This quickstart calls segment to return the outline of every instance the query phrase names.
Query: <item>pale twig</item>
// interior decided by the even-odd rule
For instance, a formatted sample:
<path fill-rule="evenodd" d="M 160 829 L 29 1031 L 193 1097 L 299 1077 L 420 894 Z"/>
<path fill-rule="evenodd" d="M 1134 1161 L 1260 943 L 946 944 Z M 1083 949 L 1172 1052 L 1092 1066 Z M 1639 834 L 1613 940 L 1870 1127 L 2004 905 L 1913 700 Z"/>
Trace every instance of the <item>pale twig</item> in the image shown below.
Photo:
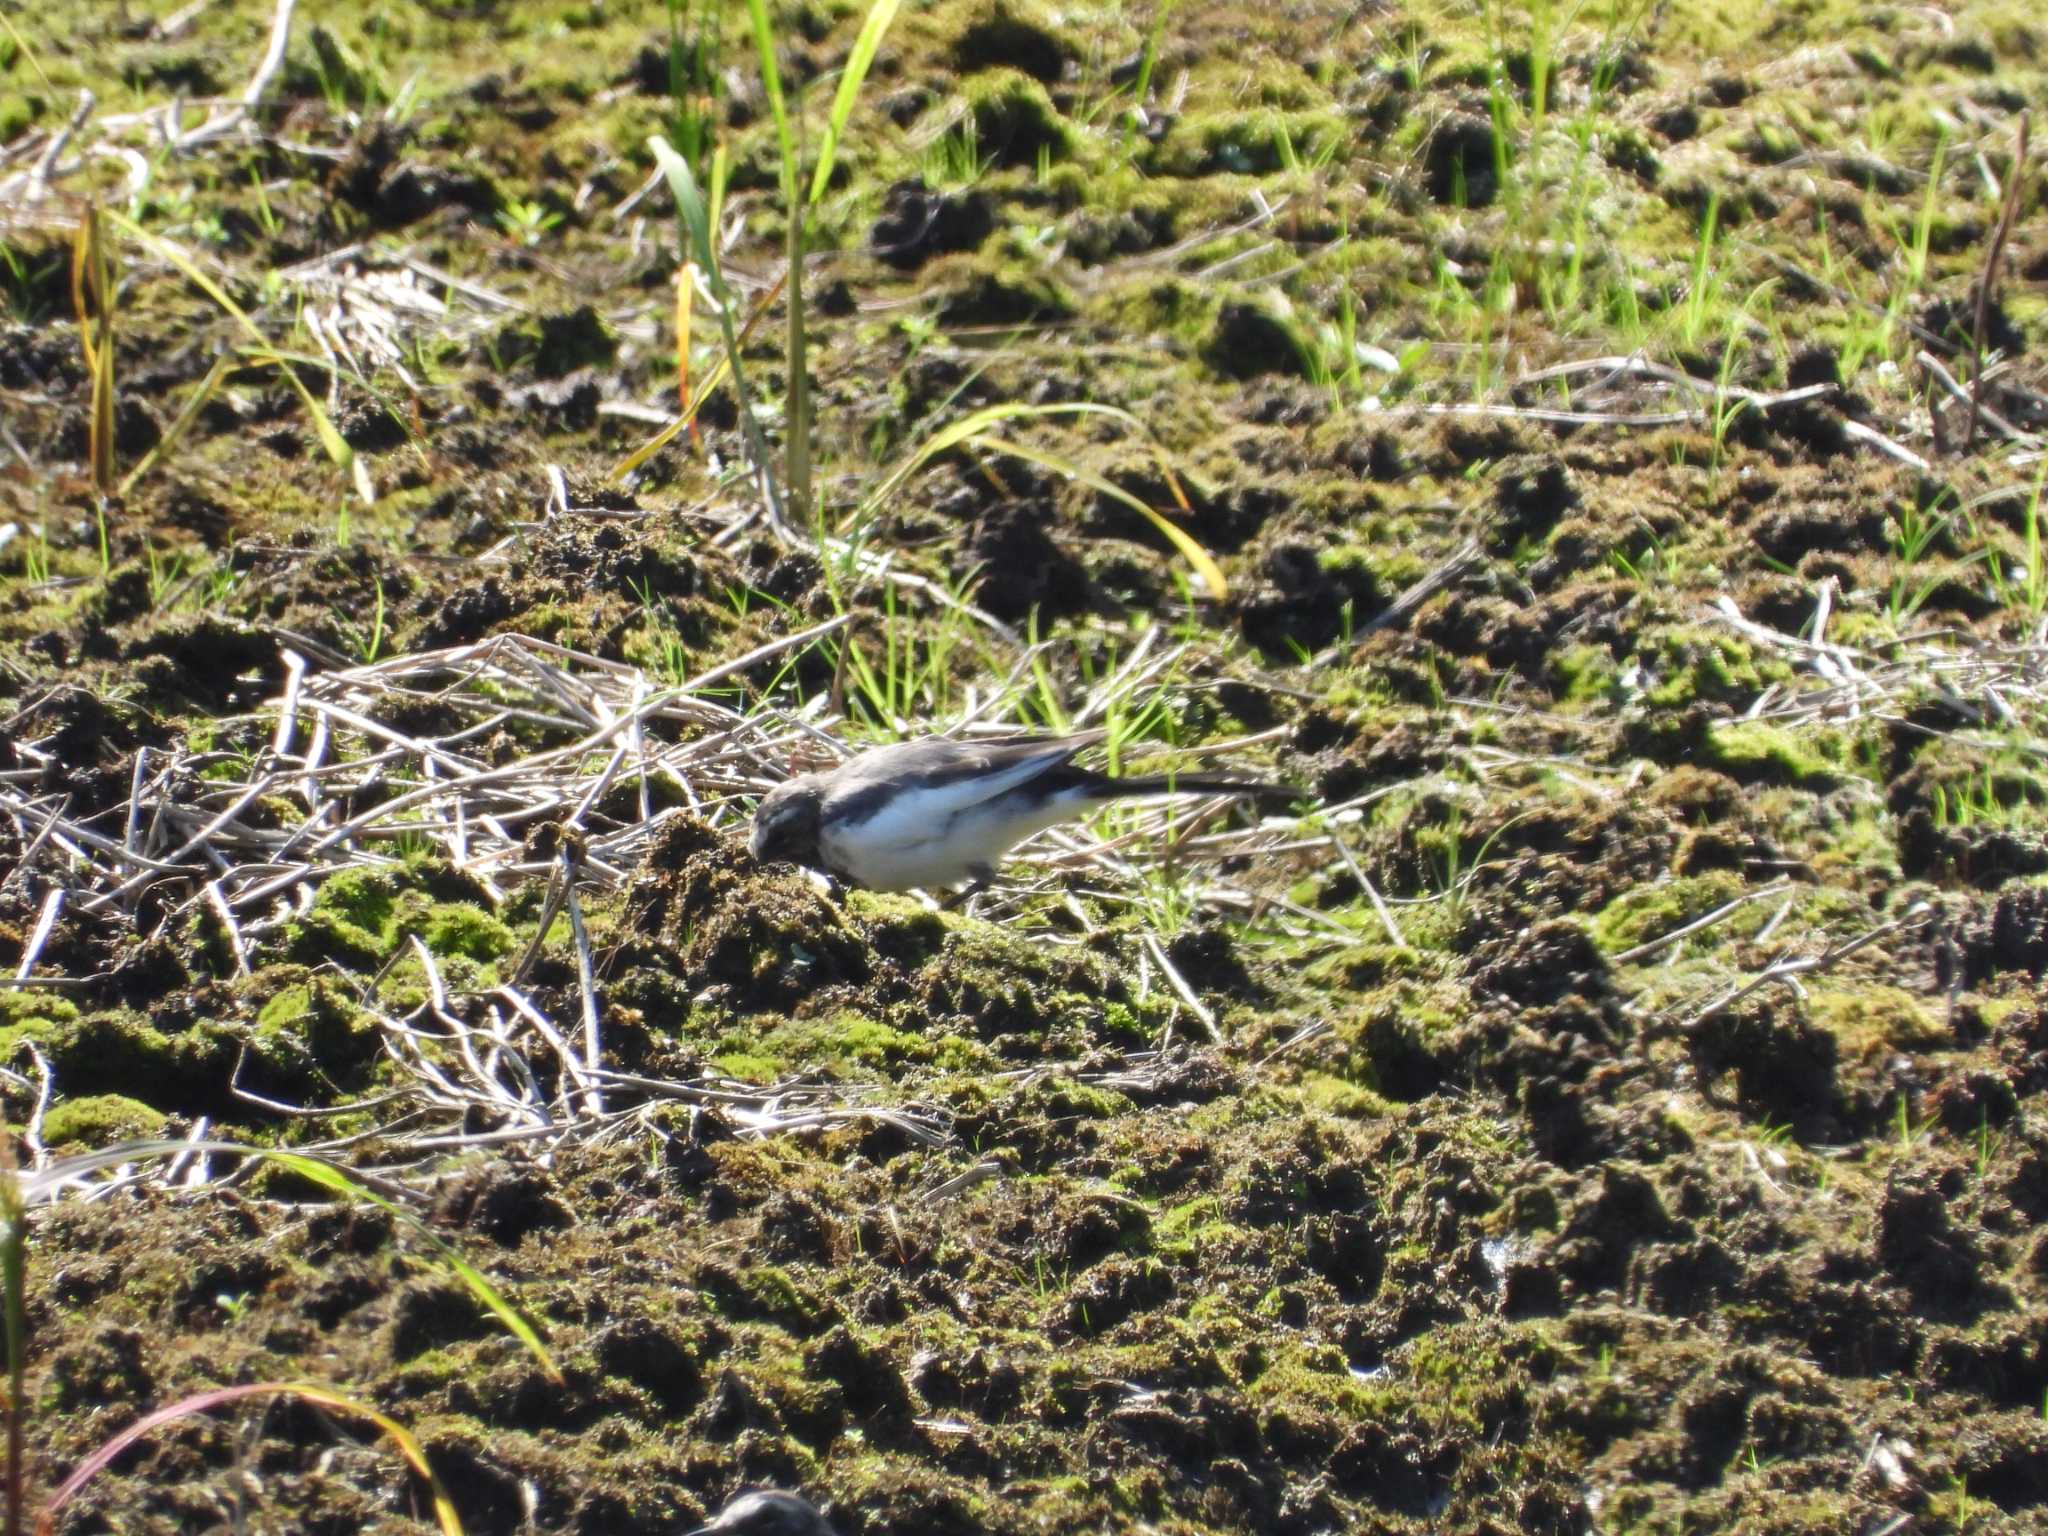
<path fill-rule="evenodd" d="M 1927 901 L 1916 901 L 1905 913 L 1854 938 L 1835 945 L 1817 955 L 1779 958 L 1746 982 L 1734 986 L 1677 1026 L 1679 1033 L 1691 1033 L 1756 992 L 1773 984 L 1785 984 L 1797 990 L 1799 976 L 1826 971 L 1851 955 L 1908 926 L 1933 915 L 1934 909 Z"/>
<path fill-rule="evenodd" d="M 46 894 L 36 924 L 24 949 L 16 974 L 16 980 L 28 980 L 49 938 L 66 895 L 65 888 L 55 885 Z"/>
<path fill-rule="evenodd" d="M 1781 879 L 1738 896 L 1701 917 L 1657 938 L 1635 946 L 1611 957 L 1614 964 L 1633 963 L 1713 927 L 1747 904 L 1787 889 L 1789 882 Z"/>
<path fill-rule="evenodd" d="M 575 886 L 575 862 L 565 847 L 560 856 L 561 877 L 575 945 L 584 1034 L 584 1065 L 586 1072 L 595 1074 L 602 1066 L 600 1024 L 591 945 Z M 594 1084 L 586 1090 L 585 1102 L 586 1112 L 595 1116 L 604 1114 L 604 1100 L 601 1092 Z"/>

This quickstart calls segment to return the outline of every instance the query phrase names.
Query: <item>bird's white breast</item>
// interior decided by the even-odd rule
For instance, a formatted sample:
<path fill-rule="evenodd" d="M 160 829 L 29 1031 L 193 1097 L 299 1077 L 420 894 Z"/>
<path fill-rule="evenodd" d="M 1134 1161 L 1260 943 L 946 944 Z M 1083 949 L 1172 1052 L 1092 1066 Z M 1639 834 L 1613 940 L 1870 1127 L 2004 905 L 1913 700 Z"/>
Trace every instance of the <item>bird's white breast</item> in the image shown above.
<path fill-rule="evenodd" d="M 1083 812 L 1094 799 L 1077 793 L 1022 807 L 1000 795 L 962 808 L 939 811 L 913 792 L 866 820 L 847 827 L 821 827 L 820 848 L 827 866 L 869 889 L 888 891 L 953 886 L 974 878 L 977 868 L 993 868 L 1018 842 Z"/>

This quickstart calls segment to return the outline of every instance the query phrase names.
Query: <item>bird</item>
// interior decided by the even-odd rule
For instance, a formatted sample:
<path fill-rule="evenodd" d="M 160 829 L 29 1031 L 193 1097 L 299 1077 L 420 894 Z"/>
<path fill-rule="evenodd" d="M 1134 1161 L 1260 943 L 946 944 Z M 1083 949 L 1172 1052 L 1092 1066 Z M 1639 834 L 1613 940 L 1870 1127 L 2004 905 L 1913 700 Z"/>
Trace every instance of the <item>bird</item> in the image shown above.
<path fill-rule="evenodd" d="M 764 796 L 757 807 L 748 849 L 757 862 L 789 861 L 821 871 L 848 885 L 887 892 L 969 885 L 977 891 L 993 880 L 998 862 L 1015 846 L 1040 831 L 1116 800 L 1173 793 L 1195 793 L 1291 802 L 1302 795 L 1287 785 L 1207 774 L 1118 778 L 1080 766 L 1072 759 L 1110 733 L 1097 730 L 1064 736 L 965 741 L 933 737 L 873 748 L 831 769 L 794 776 Z"/>
<path fill-rule="evenodd" d="M 690 1532 L 685 1536 L 834 1536 L 832 1528 L 809 1502 L 796 1494 L 778 1490 L 762 1490 L 743 1494 L 733 1500 L 712 1520 Z"/>

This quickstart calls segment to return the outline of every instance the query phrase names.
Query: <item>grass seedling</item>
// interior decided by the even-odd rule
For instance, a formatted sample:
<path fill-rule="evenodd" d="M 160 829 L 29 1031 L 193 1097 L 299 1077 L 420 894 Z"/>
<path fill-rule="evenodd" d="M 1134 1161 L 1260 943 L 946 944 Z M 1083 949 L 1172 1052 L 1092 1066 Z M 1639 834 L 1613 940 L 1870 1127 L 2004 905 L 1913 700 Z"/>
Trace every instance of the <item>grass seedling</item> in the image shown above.
<path fill-rule="evenodd" d="M 1714 325 L 1714 320 L 1722 306 L 1727 281 L 1718 264 L 1720 200 L 1719 191 L 1710 194 L 1695 249 L 1685 302 L 1679 308 L 1678 339 L 1686 351 L 1695 351 Z"/>
<path fill-rule="evenodd" d="M 1177 0 L 1159 0 L 1133 85 L 1132 105 L 1125 115 L 1125 143 L 1129 141 L 1131 131 L 1144 127 L 1146 120 L 1146 106 L 1164 32 Z"/>
<path fill-rule="evenodd" d="M 161 556 L 153 543 L 146 548 L 150 608 L 154 611 L 162 608 L 170 591 L 183 575 L 186 562 L 186 555 L 180 551 Z"/>
<path fill-rule="evenodd" d="M 497 212 L 496 219 L 501 228 L 522 245 L 529 247 L 539 244 L 544 235 L 562 222 L 563 215 L 539 202 L 513 198 Z"/>
<path fill-rule="evenodd" d="M 1912 1116 L 1907 1095 L 1902 1092 L 1897 1101 L 1895 1116 L 1895 1131 L 1900 1149 L 1907 1152 L 1927 1137 L 1930 1128 L 1928 1122 L 1918 1121 Z"/>
<path fill-rule="evenodd" d="M 979 149 L 978 132 L 974 118 L 970 114 L 932 142 L 922 158 L 922 175 L 927 187 L 937 190 L 968 189 L 978 183 L 993 163 L 993 156 L 983 156 Z"/>
<path fill-rule="evenodd" d="M 2043 458 L 2023 512 L 2024 575 L 2018 587 L 2019 597 L 2029 614 L 2038 620 L 2048 608 L 2048 571 L 2044 571 L 2041 508 L 2044 486 L 2048 484 L 2048 458 Z"/>
<path fill-rule="evenodd" d="M 1926 280 L 1938 196 L 1947 152 L 1946 131 L 1937 139 L 1920 208 L 1909 234 L 1901 235 L 1885 200 L 1873 197 L 1867 200 L 1874 223 L 1886 230 L 1898 248 L 1894 260 L 1895 276 L 1891 284 L 1878 333 L 1878 347 L 1888 356 L 1895 356 L 1894 348 L 1909 349 L 1912 341 L 1897 343 L 1902 331 L 1911 336 L 1904 322 Z"/>

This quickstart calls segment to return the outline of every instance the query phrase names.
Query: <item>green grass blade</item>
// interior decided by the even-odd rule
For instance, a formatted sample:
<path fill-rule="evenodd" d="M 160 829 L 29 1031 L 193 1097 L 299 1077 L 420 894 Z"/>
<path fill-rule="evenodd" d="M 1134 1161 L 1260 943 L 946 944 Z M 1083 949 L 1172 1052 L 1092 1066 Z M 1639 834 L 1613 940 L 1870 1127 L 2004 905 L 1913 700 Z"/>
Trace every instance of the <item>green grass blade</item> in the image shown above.
<path fill-rule="evenodd" d="M 874 0 L 842 73 L 822 139 L 807 201 L 814 205 L 825 191 L 836 157 L 836 153 L 862 84 L 873 63 L 881 42 L 898 9 L 898 0 Z"/>
<path fill-rule="evenodd" d="M 301 1154 L 264 1150 L 257 1153 L 304 1178 L 345 1197 L 365 1201 L 407 1223 L 436 1249 L 444 1263 L 459 1277 L 475 1297 L 533 1355 L 549 1378 L 560 1384 L 564 1379 L 537 1333 L 484 1276 L 447 1243 L 410 1212 L 365 1187 L 331 1163 Z"/>
<path fill-rule="evenodd" d="M 767 11 L 766 0 L 748 0 L 749 12 L 762 70 L 763 83 L 777 131 L 781 160 L 781 181 L 785 206 L 792 216 L 796 214 L 799 183 L 798 151 L 775 56 L 773 25 Z"/>
<path fill-rule="evenodd" d="M 713 296 L 723 304 L 725 298 L 724 285 L 717 269 L 708 213 L 704 198 L 688 162 L 658 134 L 646 140 L 669 184 L 693 251 L 693 258 Z"/>

